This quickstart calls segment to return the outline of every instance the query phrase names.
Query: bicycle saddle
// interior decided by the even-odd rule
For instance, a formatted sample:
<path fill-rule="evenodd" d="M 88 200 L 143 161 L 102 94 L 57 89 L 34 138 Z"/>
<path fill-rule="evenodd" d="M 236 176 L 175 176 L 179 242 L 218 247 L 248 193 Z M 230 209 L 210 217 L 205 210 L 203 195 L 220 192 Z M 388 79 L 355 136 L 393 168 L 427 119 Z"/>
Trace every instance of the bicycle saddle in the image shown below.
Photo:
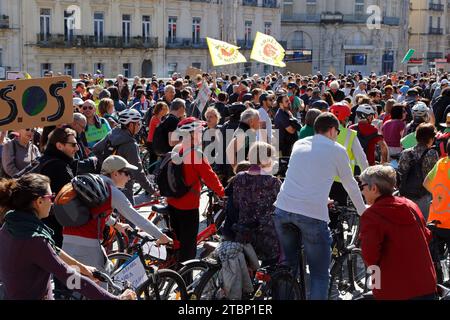
<path fill-rule="evenodd" d="M 152 211 L 154 211 L 160 214 L 165 215 L 169 215 L 169 211 L 168 206 L 162 205 L 153 205 L 152 207 Z"/>

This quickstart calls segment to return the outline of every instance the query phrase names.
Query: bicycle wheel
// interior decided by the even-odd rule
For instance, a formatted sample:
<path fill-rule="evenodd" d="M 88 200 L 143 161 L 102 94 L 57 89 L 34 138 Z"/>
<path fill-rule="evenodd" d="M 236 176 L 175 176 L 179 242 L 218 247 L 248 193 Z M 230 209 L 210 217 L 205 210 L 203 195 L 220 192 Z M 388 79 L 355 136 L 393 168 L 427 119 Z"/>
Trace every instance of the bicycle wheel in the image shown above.
<path fill-rule="evenodd" d="M 188 296 L 185 283 L 182 277 L 176 272 L 172 270 L 166 269 L 158 270 L 152 275 L 150 277 L 141 287 L 136 290 L 137 297 L 140 299 L 151 300 L 187 300 Z"/>
<path fill-rule="evenodd" d="M 270 277 L 270 280 L 263 285 L 259 291 L 258 289 L 255 295 L 255 300 L 302 300 L 301 289 L 299 284 L 295 278 L 294 278 L 289 270 L 285 269 L 275 271 Z"/>
<path fill-rule="evenodd" d="M 222 288 L 222 282 L 219 276 L 219 272 L 221 268 L 219 266 L 208 269 L 202 276 L 199 281 L 198 285 L 195 287 L 194 292 L 191 296 L 191 300 L 219 300 L 225 298 L 224 292 Z"/>
<path fill-rule="evenodd" d="M 355 248 L 342 256 L 332 260 L 331 269 L 331 273 L 328 296 L 329 296 L 329 300 L 351 300 L 367 292 L 367 281 L 368 277 L 366 272 L 366 268 L 359 248 Z"/>
<path fill-rule="evenodd" d="M 178 272 L 182 277 L 185 282 L 187 289 L 188 294 L 193 292 L 199 283 L 202 277 L 209 268 L 209 264 L 201 260 L 194 260 L 185 263 L 184 265 Z"/>
<path fill-rule="evenodd" d="M 121 266 L 132 257 L 130 254 L 124 253 L 114 253 L 109 255 L 108 256 L 108 260 L 112 262 L 112 269 L 111 273 L 113 273 Z"/>

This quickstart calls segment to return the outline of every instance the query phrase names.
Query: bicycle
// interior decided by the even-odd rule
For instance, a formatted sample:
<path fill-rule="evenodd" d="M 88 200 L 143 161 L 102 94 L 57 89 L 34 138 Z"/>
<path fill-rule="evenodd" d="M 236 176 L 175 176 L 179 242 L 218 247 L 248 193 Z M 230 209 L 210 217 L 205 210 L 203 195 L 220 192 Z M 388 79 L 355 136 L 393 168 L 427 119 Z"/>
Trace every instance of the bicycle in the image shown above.
<path fill-rule="evenodd" d="M 351 294 L 352 296 L 361 295 L 367 292 L 367 282 L 368 278 L 365 265 L 362 256 L 361 249 L 357 248 L 354 243 L 354 235 L 349 232 L 349 221 L 355 218 L 355 213 L 345 207 L 334 206 L 330 208 L 331 213 L 338 215 L 338 222 L 331 232 L 333 240 L 332 245 L 332 258 L 330 268 L 330 281 L 328 293 L 329 300 L 336 300 L 342 295 Z"/>
<path fill-rule="evenodd" d="M 437 279 L 437 283 L 442 285 L 450 282 L 449 275 L 449 259 L 450 261 L 449 252 L 449 248 L 436 234 L 438 227 L 441 222 L 437 220 L 433 220 L 427 224 L 427 228 L 431 231 L 432 235 L 432 239 L 429 245 L 430 251 L 433 261 L 435 268 Z"/>
<path fill-rule="evenodd" d="M 145 175 L 152 181 L 154 176 L 153 175 L 154 170 L 159 167 L 161 160 L 157 160 L 153 162 L 151 160 L 151 156 L 145 146 L 140 146 L 140 157 Z M 135 191 L 134 189 L 134 196 L 139 195 L 143 188 L 139 185 Z"/>
<path fill-rule="evenodd" d="M 144 297 L 145 300 L 186 300 L 188 296 L 185 283 L 182 277 L 176 271 L 168 269 L 157 269 L 155 265 L 148 260 L 149 252 L 145 251 L 152 247 L 146 245 L 157 240 L 145 236 L 140 235 L 136 230 L 131 233 L 135 238 L 139 238 L 141 241 L 135 245 L 136 253 L 132 256 L 120 254 L 111 255 L 121 262 L 124 261 L 112 274 L 111 278 L 115 281 L 123 279 L 132 279 L 132 284 L 135 289 L 138 298 Z M 120 258 L 118 255 L 122 255 Z"/>

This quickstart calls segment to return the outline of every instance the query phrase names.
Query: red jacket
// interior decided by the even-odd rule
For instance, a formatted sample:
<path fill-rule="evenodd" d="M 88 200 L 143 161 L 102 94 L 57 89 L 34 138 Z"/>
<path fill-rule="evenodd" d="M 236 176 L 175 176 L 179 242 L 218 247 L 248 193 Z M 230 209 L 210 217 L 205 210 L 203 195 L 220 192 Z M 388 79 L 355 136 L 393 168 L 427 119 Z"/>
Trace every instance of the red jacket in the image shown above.
<path fill-rule="evenodd" d="M 223 197 L 225 195 L 223 186 L 217 176 L 212 169 L 207 159 L 199 152 L 189 152 L 183 156 L 184 165 L 183 168 L 184 179 L 186 184 L 192 186 L 191 191 L 182 197 L 180 198 L 167 198 L 168 204 L 180 210 L 187 210 L 198 209 L 200 205 L 200 194 L 202 186 L 201 181 L 205 183 L 207 187 L 216 193 L 219 197 Z M 181 149 L 180 154 L 183 153 Z"/>
<path fill-rule="evenodd" d="M 373 289 L 373 293 L 376 299 L 388 300 L 404 300 L 431 294 L 436 291 L 436 275 L 428 244 L 431 239 L 431 232 L 427 229 L 422 213 L 416 204 L 408 199 L 402 197 L 382 196 L 362 215 L 360 223 L 360 235 L 362 254 L 366 266 L 380 266 L 380 289 Z M 415 218 L 413 212 L 419 217 L 420 223 Z"/>

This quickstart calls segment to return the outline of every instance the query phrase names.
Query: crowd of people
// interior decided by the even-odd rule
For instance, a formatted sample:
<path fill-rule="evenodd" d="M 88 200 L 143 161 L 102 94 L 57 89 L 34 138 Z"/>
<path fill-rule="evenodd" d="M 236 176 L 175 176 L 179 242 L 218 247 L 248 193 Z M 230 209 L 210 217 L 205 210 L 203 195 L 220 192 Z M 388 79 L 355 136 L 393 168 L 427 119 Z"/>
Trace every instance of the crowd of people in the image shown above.
<path fill-rule="evenodd" d="M 130 222 L 165 244 L 172 240 L 150 222 L 141 218 L 134 208 L 133 186 L 136 182 L 149 194 L 155 194 L 157 188 L 144 172 L 140 150 L 145 147 L 153 164 L 174 152 L 183 159 L 183 179 L 190 191 L 180 196 L 167 198 L 171 223 L 180 245 L 181 262 L 195 258 L 201 189 L 204 184 L 220 197 L 227 196 L 226 218 L 222 232 L 223 241 L 251 243 L 262 265 L 278 263 L 287 265 L 296 273 L 299 247 L 303 243 L 311 277 L 310 299 L 327 299 L 330 278 L 331 244 L 330 227 L 338 218 L 329 214 L 328 206 L 332 200 L 345 206 L 351 203 L 361 217 L 360 239 L 363 257 L 367 266 L 377 265 L 381 268 L 381 287 L 373 290 L 376 299 L 431 299 L 436 297 L 436 274 L 428 246 L 431 237 L 425 222 L 439 221 L 437 235 L 450 247 L 450 86 L 449 75 L 432 73 L 410 74 L 399 72 L 381 76 L 354 74 L 301 75 L 275 72 L 266 76 L 201 73 L 193 78 L 175 73 L 170 81 L 136 77 L 131 86 L 123 75 L 103 82 L 84 76 L 73 90 L 73 122 L 50 127 L 21 129 L 0 133 L 1 176 L 0 185 L 0 243 L 0 277 L 7 299 L 51 299 L 50 274 L 63 283 L 68 266 L 82 266 L 83 279 L 82 294 L 89 298 L 116 299 L 86 277 L 92 277 L 91 267 L 108 272 L 108 262 L 100 242 L 100 230 L 107 224 L 122 229 L 130 228 L 110 215 L 115 208 Z M 92 202 L 107 203 L 101 211 L 107 213 L 80 227 L 62 227 L 51 212 L 52 194 L 58 194 L 71 181 L 89 188 Z M 236 231 L 235 225 L 251 226 L 250 236 Z M 132 292 L 126 292 L 121 298 L 133 299 Z M 28 254 L 17 255 L 23 248 Z M 40 275 L 33 278 L 29 277 L 32 272 Z"/>

